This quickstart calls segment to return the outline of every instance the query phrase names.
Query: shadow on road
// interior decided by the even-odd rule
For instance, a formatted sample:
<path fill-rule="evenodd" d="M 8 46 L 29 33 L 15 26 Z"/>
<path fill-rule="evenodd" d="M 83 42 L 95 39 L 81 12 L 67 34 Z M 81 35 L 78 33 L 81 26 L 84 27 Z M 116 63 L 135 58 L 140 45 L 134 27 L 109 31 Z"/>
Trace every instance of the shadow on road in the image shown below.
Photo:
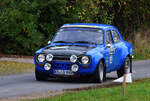
<path fill-rule="evenodd" d="M 99 81 L 98 83 L 97 81 L 93 79 L 79 78 L 50 78 L 50 79 L 42 81 L 36 81 L 39 82 L 45 82 L 49 83 L 47 82 L 52 83 L 61 83 L 65 84 L 63 83 L 70 84 L 82 84 L 86 83 L 84 84 L 91 83 L 97 83 L 98 85 Z M 103 82 L 110 82 L 118 78 L 116 77 L 107 77 L 107 79 Z"/>

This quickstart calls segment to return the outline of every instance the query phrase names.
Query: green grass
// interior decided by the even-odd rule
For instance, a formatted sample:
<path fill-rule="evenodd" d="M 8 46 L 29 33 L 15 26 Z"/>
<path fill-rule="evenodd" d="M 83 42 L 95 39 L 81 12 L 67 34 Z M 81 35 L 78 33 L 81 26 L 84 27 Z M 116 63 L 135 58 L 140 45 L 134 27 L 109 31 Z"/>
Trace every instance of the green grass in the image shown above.
<path fill-rule="evenodd" d="M 34 70 L 34 64 L 24 63 L 15 62 L 5 61 L 0 61 L 0 76 L 3 75 L 7 75 L 14 74 L 23 73 L 30 72 Z"/>
<path fill-rule="evenodd" d="M 63 94 L 58 96 L 46 98 L 42 98 L 37 100 L 32 100 L 35 101 L 150 101 L 150 79 L 144 79 L 146 80 L 141 80 L 135 83 L 135 82 L 132 84 L 127 84 L 126 92 L 126 96 L 122 96 L 122 90 L 121 86 L 114 87 L 110 88 L 103 88 L 88 90 L 81 91 L 77 91 L 73 93 Z M 28 101 L 27 99 L 26 101 Z"/>
<path fill-rule="evenodd" d="M 147 53 L 147 55 L 136 54 L 133 59 L 133 61 L 141 60 L 145 60 L 150 59 L 150 53 Z"/>

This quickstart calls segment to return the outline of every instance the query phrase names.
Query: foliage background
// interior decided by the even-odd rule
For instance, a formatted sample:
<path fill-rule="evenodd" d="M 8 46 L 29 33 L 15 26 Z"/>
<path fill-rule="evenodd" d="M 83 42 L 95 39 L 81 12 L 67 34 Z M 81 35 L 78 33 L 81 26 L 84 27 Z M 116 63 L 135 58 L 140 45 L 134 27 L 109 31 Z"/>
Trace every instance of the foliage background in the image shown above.
<path fill-rule="evenodd" d="M 139 33 L 141 36 L 139 40 L 137 33 L 141 28 L 144 32 L 149 33 L 145 35 L 148 40 L 148 35 L 150 33 L 149 28 L 150 18 L 150 4 L 149 0 L 1 0 L 0 3 L 0 53 L 5 54 L 14 54 L 29 55 L 33 55 L 36 50 L 43 46 L 47 45 L 47 41 L 51 39 L 55 33 L 58 28 L 65 23 L 98 23 L 111 24 L 116 26 L 120 31 L 124 38 L 130 41 L 137 47 L 135 43 L 139 42 L 140 40 L 145 40 L 145 37 L 142 38 L 143 32 Z M 140 53 L 140 50 L 135 49 L 137 53 L 136 54 Z M 145 43 L 150 43 L 149 40 Z M 140 42 L 139 44 L 144 44 Z"/>

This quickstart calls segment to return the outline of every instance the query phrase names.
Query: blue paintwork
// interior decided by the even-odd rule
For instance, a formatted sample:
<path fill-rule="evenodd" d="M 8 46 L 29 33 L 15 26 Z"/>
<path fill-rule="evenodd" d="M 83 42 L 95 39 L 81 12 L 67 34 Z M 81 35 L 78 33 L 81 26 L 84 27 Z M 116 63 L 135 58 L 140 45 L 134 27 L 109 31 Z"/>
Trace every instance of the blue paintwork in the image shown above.
<path fill-rule="evenodd" d="M 106 66 L 106 70 L 107 74 L 109 72 L 115 71 L 119 69 L 120 69 L 124 62 L 127 56 L 133 57 L 132 56 L 132 52 L 133 48 L 131 44 L 123 40 L 122 36 L 121 35 L 117 29 L 116 27 L 110 25 L 98 24 L 81 23 L 77 23 L 75 24 L 66 24 L 61 27 L 61 28 L 66 27 L 68 27 L 72 25 L 82 25 L 91 26 L 89 27 L 94 26 L 96 27 L 104 30 L 104 37 L 107 30 L 113 30 L 117 31 L 120 37 L 121 41 L 117 43 L 113 43 L 112 46 L 116 49 L 112 57 L 113 57 L 112 63 L 110 63 L 110 52 L 108 48 L 107 49 L 105 42 L 105 38 L 104 41 L 104 45 L 95 45 L 96 47 L 88 51 L 87 51 L 85 55 L 87 55 L 91 57 L 91 63 L 86 65 L 89 68 L 82 68 L 84 65 L 77 63 L 79 66 L 79 71 L 74 74 L 81 75 L 86 75 L 94 73 L 98 65 L 101 60 L 104 60 L 104 62 Z M 56 65 L 54 64 L 69 64 L 70 66 L 74 63 L 68 62 L 55 62 L 57 61 L 52 62 L 53 66 L 51 70 L 49 71 L 44 70 L 44 68 L 43 67 L 39 67 L 38 62 L 36 59 L 36 55 L 39 54 L 47 47 L 55 45 L 73 45 L 88 46 L 88 44 L 80 44 L 62 43 L 51 43 L 51 44 L 47 46 L 36 51 L 34 58 L 34 62 L 37 70 L 41 72 L 42 73 L 53 75 L 54 75 L 54 71 L 53 67 Z M 61 69 L 64 70 L 66 69 L 63 65 Z M 47 62 L 45 62 L 41 64 L 45 64 Z"/>

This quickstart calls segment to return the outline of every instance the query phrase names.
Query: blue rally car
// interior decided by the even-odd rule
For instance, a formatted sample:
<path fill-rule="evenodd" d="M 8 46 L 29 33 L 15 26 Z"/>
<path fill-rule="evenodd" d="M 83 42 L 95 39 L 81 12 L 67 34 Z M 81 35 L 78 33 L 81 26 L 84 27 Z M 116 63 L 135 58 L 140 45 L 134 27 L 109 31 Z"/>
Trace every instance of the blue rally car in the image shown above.
<path fill-rule="evenodd" d="M 77 77 L 84 77 L 91 76 L 96 80 L 101 83 L 102 82 L 106 79 L 106 73 L 112 72 L 113 71 L 117 71 L 118 78 L 119 77 L 121 77 L 125 72 L 130 73 L 128 72 L 132 72 L 132 60 L 133 48 L 131 44 L 125 41 L 124 41 L 119 32 L 114 26 L 101 24 L 80 23 L 76 24 L 66 24 L 64 25 L 59 29 L 51 42 L 49 42 L 49 45 L 36 51 L 34 58 L 35 66 L 35 74 L 36 80 L 44 80 L 48 78 L 57 77 L 66 77 L 70 78 Z"/>

